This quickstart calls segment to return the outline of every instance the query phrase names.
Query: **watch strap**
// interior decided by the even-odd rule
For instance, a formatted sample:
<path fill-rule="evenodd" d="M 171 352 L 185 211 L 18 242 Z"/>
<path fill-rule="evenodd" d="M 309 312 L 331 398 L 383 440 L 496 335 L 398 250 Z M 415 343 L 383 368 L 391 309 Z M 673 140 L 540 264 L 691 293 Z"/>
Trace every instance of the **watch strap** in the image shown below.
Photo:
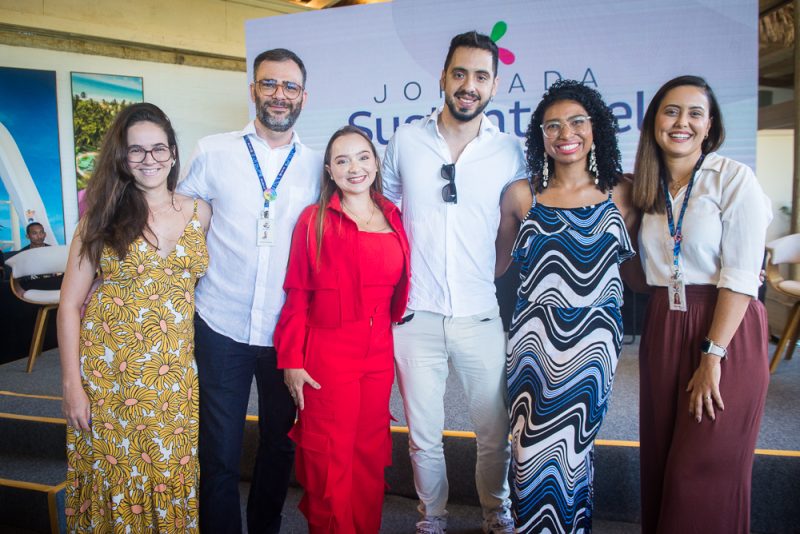
<path fill-rule="evenodd" d="M 727 355 L 727 349 L 711 340 L 710 338 L 706 337 L 702 343 L 700 348 L 703 353 L 709 354 L 724 359 Z"/>

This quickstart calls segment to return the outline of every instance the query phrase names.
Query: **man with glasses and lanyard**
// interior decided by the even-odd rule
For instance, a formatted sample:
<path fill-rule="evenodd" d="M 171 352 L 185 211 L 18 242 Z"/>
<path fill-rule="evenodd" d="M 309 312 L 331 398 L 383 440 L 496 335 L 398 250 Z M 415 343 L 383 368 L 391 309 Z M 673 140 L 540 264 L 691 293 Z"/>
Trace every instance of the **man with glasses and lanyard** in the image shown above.
<path fill-rule="evenodd" d="M 259 397 L 259 446 L 248 500 L 247 521 L 249 533 L 279 533 L 282 509 L 293 463 L 294 447 L 287 434 L 295 421 L 295 405 L 278 369 L 272 337 L 285 297 L 282 289 L 294 226 L 302 209 L 317 199 L 322 162 L 320 155 L 302 144 L 293 128 L 306 100 L 306 69 L 298 56 L 287 49 L 273 49 L 256 56 L 253 66 L 254 80 L 250 85 L 251 98 L 255 105 L 256 118 L 240 131 L 209 136 L 200 140 L 178 192 L 207 200 L 214 209 L 207 242 L 211 265 L 196 289 L 195 356 L 198 365 L 200 414 L 199 455 L 201 474 L 199 510 L 201 531 L 212 533 L 241 533 L 239 494 L 239 469 L 244 425 L 252 379 L 255 374 Z"/>
<path fill-rule="evenodd" d="M 500 131 L 483 112 L 497 90 L 498 49 L 488 36 L 470 32 L 453 37 L 439 84 L 445 96 L 445 105 L 424 119 L 399 127 L 386 149 L 382 172 L 386 196 L 402 206 L 403 220 L 411 245 L 411 289 L 408 314 L 393 330 L 398 379 L 409 427 L 409 446 L 421 516 L 415 531 L 420 534 L 441 534 L 446 528 L 448 488 L 443 450 L 444 407 L 443 403 L 449 360 L 465 389 L 468 408 L 477 436 L 476 484 L 484 516 L 483 532 L 514 533 L 507 478 L 510 456 L 508 415 L 506 401 L 505 352 L 506 340 L 499 314 L 494 283 L 496 240 L 500 218 L 500 197 L 511 182 L 526 178 L 526 167 L 520 141 Z"/>

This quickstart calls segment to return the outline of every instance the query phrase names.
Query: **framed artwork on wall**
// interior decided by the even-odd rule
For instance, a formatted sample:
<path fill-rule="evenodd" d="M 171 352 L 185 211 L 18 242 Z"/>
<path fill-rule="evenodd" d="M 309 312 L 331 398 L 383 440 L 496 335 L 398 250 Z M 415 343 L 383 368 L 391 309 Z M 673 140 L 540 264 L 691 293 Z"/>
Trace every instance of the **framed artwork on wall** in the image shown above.
<path fill-rule="evenodd" d="M 143 77 L 75 72 L 71 72 L 71 81 L 76 177 L 79 213 L 83 214 L 83 203 L 84 191 L 91 177 L 103 138 L 113 119 L 120 110 L 133 103 L 143 102 Z"/>
<path fill-rule="evenodd" d="M 15 250 L 26 244 L 25 229 L 28 223 L 37 222 L 42 224 L 47 235 L 45 242 L 53 244 L 65 243 L 61 167 L 59 155 L 59 137 L 57 116 L 56 75 L 53 71 L 0 67 L 0 179 L 0 247 L 4 250 Z"/>

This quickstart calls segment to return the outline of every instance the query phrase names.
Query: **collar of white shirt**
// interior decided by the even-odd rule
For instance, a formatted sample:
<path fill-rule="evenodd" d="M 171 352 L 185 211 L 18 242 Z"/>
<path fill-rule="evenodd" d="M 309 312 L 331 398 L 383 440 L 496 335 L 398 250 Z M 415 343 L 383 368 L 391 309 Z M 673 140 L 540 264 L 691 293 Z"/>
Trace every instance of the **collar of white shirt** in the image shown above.
<path fill-rule="evenodd" d="M 718 173 L 722 172 L 722 167 L 724 162 L 724 158 L 720 156 L 715 152 L 711 152 L 706 155 L 700 169 L 704 171 L 712 171 Z"/>
<path fill-rule="evenodd" d="M 234 133 L 235 136 L 241 137 L 250 136 L 267 145 L 267 142 L 258 135 L 255 125 L 255 119 L 249 122 L 242 130 Z M 288 144 L 272 148 L 273 150 L 277 150 L 289 147 L 293 145 L 299 153 L 304 148 L 297 133 L 294 129 L 293 129 L 291 138 Z"/>
<path fill-rule="evenodd" d="M 481 121 L 477 138 L 481 138 L 484 134 L 494 134 L 499 132 L 499 128 L 491 121 L 485 113 L 481 113 Z M 441 135 L 438 126 L 438 116 L 443 112 L 443 105 L 436 110 L 430 113 L 424 120 L 424 125 L 427 127 L 432 127 L 437 134 Z"/>

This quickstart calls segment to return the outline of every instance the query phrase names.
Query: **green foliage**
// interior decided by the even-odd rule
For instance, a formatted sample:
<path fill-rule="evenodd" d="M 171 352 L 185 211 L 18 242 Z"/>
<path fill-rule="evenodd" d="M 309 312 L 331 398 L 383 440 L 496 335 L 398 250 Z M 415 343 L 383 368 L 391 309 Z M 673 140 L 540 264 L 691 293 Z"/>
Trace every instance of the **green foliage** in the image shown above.
<path fill-rule="evenodd" d="M 76 160 L 86 154 L 98 151 L 104 136 L 118 112 L 131 103 L 124 100 L 100 101 L 85 98 L 85 94 L 73 95 L 73 123 Z M 78 173 L 76 177 L 78 190 L 84 189 L 90 177 L 90 172 Z"/>

